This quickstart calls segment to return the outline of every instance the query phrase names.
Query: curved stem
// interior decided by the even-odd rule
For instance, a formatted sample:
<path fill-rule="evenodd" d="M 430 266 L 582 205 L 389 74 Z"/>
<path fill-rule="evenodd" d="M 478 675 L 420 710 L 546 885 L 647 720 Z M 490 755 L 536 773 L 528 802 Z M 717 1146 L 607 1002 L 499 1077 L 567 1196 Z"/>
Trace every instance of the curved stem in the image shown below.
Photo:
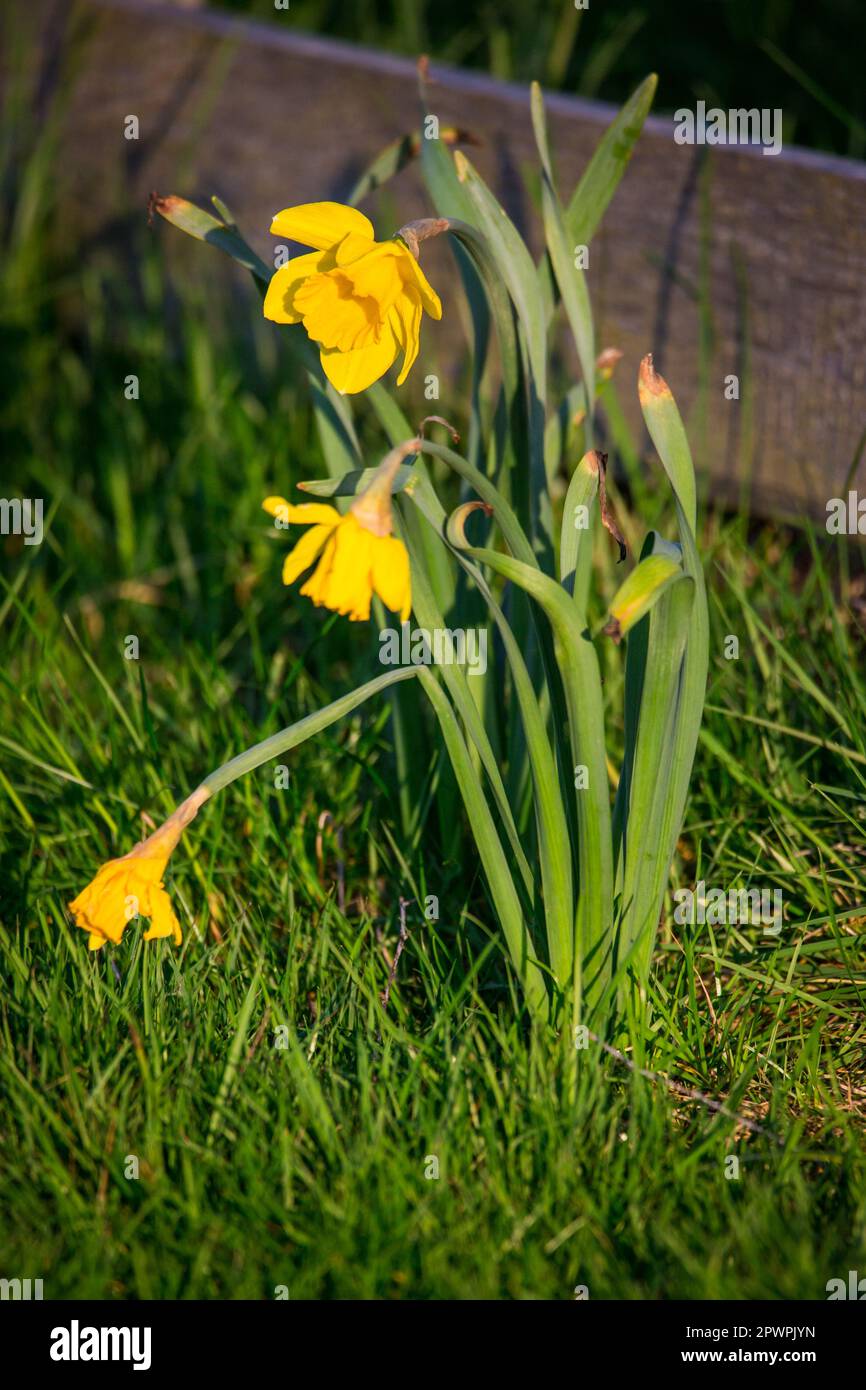
<path fill-rule="evenodd" d="M 318 711 L 285 728 L 236 756 L 210 774 L 201 785 L 212 794 L 224 788 L 239 777 L 297 746 L 311 736 L 320 732 L 353 710 L 373 695 L 399 681 L 408 679 L 417 674 L 417 667 L 400 667 L 370 681 Z"/>

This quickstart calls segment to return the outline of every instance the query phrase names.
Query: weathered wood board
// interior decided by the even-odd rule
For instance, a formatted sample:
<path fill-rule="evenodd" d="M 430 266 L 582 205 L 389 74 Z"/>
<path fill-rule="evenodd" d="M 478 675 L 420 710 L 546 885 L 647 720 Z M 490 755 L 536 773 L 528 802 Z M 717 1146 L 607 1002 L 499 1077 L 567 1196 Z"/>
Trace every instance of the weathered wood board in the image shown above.
<path fill-rule="evenodd" d="M 601 344 L 624 350 L 617 378 L 632 421 L 637 427 L 636 376 L 640 356 L 651 350 L 691 422 L 696 459 L 721 496 L 735 496 L 739 463 L 752 455 L 755 499 L 766 512 L 824 514 L 827 499 L 840 493 L 866 424 L 866 165 L 787 149 L 771 158 L 757 149 L 677 145 L 671 120 L 652 117 L 592 247 L 588 275 Z M 290 11 L 276 11 L 269 25 L 238 21 L 209 11 L 170 8 L 139 0 L 77 0 L 73 6 L 33 0 L 45 88 L 65 67 L 74 82 L 62 125 L 59 198 L 70 227 L 84 235 L 117 214 L 141 215 L 150 189 L 204 199 L 215 191 L 229 203 L 256 249 L 269 256 L 269 217 L 280 207 L 313 199 L 346 197 L 359 172 L 387 143 L 418 124 L 414 63 L 295 31 Z M 538 221 L 521 176 L 535 164 L 527 89 L 436 66 L 432 54 L 430 102 L 443 123 L 469 127 L 485 143 L 469 153 L 536 250 L 540 249 Z M 569 194 L 615 110 L 599 103 L 550 95 L 548 109 L 560 188 Z M 422 348 L 445 373 L 440 410 L 447 414 L 448 364 L 455 370 L 462 342 L 454 313 L 440 325 L 426 324 Z M 430 211 L 417 172 L 409 168 L 380 195 L 380 210 L 405 221 Z M 424 264 L 439 287 L 452 273 L 446 252 L 432 243 Z M 124 117 L 139 117 L 140 140 L 123 139 Z M 741 377 L 740 399 L 725 399 L 725 377 Z"/>

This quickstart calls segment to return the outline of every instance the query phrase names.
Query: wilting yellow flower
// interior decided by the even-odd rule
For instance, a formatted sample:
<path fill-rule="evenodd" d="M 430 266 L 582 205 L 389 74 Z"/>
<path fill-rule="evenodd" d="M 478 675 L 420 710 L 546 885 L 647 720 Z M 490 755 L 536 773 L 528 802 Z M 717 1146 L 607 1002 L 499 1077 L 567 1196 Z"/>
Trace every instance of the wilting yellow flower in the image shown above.
<path fill-rule="evenodd" d="M 303 323 L 310 338 L 319 345 L 323 370 L 338 392 L 359 393 L 383 376 L 402 350 L 403 361 L 397 385 L 402 384 L 418 354 L 422 308 L 435 319 L 441 319 L 441 302 L 424 275 L 413 252 L 400 238 L 377 243 L 370 219 L 356 209 L 327 201 L 286 209 L 274 216 L 270 232 L 317 249 L 293 259 L 274 273 L 264 301 L 264 316 L 278 323 Z M 418 235 L 411 232 L 411 223 L 407 235 L 417 248 Z M 419 225 L 444 229 L 446 222 Z"/>
<path fill-rule="evenodd" d="M 300 592 L 317 604 L 349 616 L 352 621 L 367 621 L 374 591 L 391 611 L 399 612 L 401 622 L 408 620 L 411 609 L 411 583 L 408 553 L 403 542 L 392 534 L 391 490 L 402 461 L 422 446 L 417 437 L 393 448 L 374 472 L 369 484 L 355 498 L 346 516 L 328 504 L 310 503 L 294 505 L 277 496 L 267 497 L 261 505 L 283 525 L 294 522 L 311 526 L 286 558 L 283 568 L 283 583 L 291 584 L 319 557 L 319 562 Z"/>
<path fill-rule="evenodd" d="M 291 504 L 281 497 L 268 497 L 263 503 L 264 509 L 284 523 L 292 522 L 310 525 L 311 529 L 304 534 L 284 561 L 282 580 L 288 586 L 321 555 L 318 565 L 300 591 L 318 606 L 324 606 L 349 617 L 352 622 L 369 619 L 372 594 L 376 593 L 391 611 L 399 611 L 401 623 L 408 618 L 411 610 L 411 587 L 408 554 L 402 541 L 388 534 L 379 535 L 368 529 L 352 511 L 343 516 L 328 504 Z"/>
<path fill-rule="evenodd" d="M 150 836 L 138 844 L 125 856 L 109 861 L 101 867 L 96 876 L 69 906 L 77 926 L 89 932 L 89 950 L 98 950 L 108 941 L 119 943 L 127 923 L 137 916 L 150 919 L 151 926 L 144 934 L 144 940 L 173 936 L 176 946 L 182 943 L 181 927 L 162 881 L 170 855 L 178 843 L 181 833 L 210 793 L 201 786 Z"/>

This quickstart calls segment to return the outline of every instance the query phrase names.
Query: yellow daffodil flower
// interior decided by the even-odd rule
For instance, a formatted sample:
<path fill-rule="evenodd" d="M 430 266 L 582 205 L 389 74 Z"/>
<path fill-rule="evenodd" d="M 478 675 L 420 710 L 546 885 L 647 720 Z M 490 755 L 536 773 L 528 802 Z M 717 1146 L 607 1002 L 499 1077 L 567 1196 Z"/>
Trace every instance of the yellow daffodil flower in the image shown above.
<path fill-rule="evenodd" d="M 95 877 L 69 905 L 77 926 L 89 932 L 89 950 L 99 950 L 109 941 L 119 943 L 126 925 L 135 917 L 149 918 L 151 925 L 144 935 L 145 940 L 172 936 L 177 946 L 182 942 L 181 927 L 162 881 L 169 858 L 180 838 L 181 833 L 211 792 L 201 786 L 150 836 L 138 844 L 125 856 L 109 861 L 101 867 Z"/>
<path fill-rule="evenodd" d="M 418 241 L 448 227 L 446 222 L 434 219 L 402 228 L 401 238 L 377 243 L 371 221 L 357 209 L 332 202 L 317 202 L 283 210 L 273 218 L 270 232 L 316 249 L 310 253 L 296 257 L 274 272 L 264 302 L 264 316 L 278 323 L 291 324 L 302 322 L 310 338 L 319 345 L 322 367 L 331 384 L 341 393 L 359 393 L 383 376 L 402 350 L 403 360 L 397 385 L 401 385 L 418 355 L 422 309 L 437 321 L 442 315 L 441 301 L 420 269 L 417 258 Z"/>
<path fill-rule="evenodd" d="M 317 503 L 291 504 L 279 495 L 266 498 L 262 505 L 283 526 L 293 522 L 311 526 L 300 540 L 283 562 L 283 583 L 289 585 L 318 559 L 318 564 L 300 591 L 316 604 L 348 616 L 351 621 L 365 621 L 369 618 L 372 595 L 376 593 L 390 610 L 399 613 L 401 622 L 408 620 L 411 609 L 411 583 L 408 553 L 403 542 L 392 534 L 391 488 L 399 466 L 407 455 L 418 451 L 419 442 L 416 438 L 392 450 L 375 472 L 368 486 L 355 498 L 348 513 L 343 516 L 331 505 Z"/>

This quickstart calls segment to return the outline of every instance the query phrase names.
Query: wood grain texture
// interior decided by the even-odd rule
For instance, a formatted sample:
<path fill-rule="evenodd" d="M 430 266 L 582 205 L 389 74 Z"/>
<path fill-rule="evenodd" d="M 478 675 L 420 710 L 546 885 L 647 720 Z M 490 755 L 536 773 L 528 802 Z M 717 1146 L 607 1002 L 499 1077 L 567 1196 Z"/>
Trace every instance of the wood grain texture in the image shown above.
<path fill-rule="evenodd" d="M 721 497 L 735 497 L 739 467 L 753 457 L 755 502 L 766 512 L 824 514 L 826 499 L 840 492 L 866 426 L 866 165 L 789 149 L 771 158 L 754 149 L 677 146 L 671 120 L 651 118 L 590 251 L 588 282 L 597 319 L 599 345 L 623 349 L 616 382 L 637 437 L 643 438 L 635 391 L 639 359 L 651 350 L 686 416 L 698 465 Z M 290 11 L 276 11 L 271 25 L 238 21 L 206 11 L 167 8 L 140 0 L 77 0 L 73 6 L 34 0 L 33 60 L 41 69 L 43 96 L 65 70 L 73 83 L 61 133 L 60 204 L 74 234 L 87 238 L 111 222 L 140 216 L 152 188 L 204 200 L 214 191 L 228 201 L 252 244 L 267 259 L 270 255 L 269 218 L 279 207 L 324 198 L 345 198 L 361 170 L 382 147 L 417 124 L 417 78 L 412 62 L 293 31 Z M 469 127 L 485 143 L 469 153 L 537 252 L 541 227 L 521 177 L 535 166 L 527 89 L 435 66 L 429 101 L 443 123 Z M 614 109 L 557 94 L 546 101 L 561 195 L 569 196 Z M 446 249 L 431 243 L 423 264 L 447 303 L 442 325 L 425 324 L 418 378 L 437 369 L 442 375 L 441 413 L 458 386 L 462 340 L 459 309 L 447 307 L 453 272 Z M 408 169 L 365 205 L 382 235 L 430 210 L 416 170 Z M 752 387 L 737 401 L 725 400 L 724 382 L 730 372 Z M 138 115 L 142 138 L 124 141 L 122 120 Z"/>

